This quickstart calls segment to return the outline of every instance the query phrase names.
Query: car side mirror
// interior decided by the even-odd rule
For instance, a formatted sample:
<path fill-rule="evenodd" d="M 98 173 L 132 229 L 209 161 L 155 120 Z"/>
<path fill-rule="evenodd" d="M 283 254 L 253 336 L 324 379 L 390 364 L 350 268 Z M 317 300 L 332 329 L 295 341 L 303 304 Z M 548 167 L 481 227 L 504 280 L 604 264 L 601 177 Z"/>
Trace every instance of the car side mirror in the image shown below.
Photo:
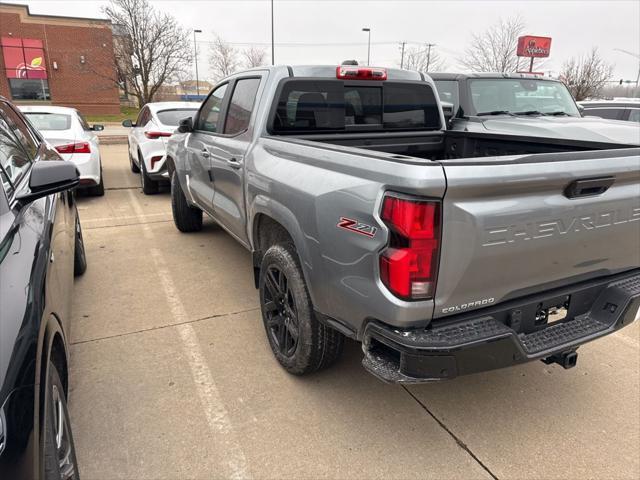
<path fill-rule="evenodd" d="M 21 204 L 25 205 L 37 199 L 56 193 L 71 189 L 79 184 L 79 173 L 74 163 L 61 160 L 42 160 L 34 163 L 31 169 L 28 189 L 19 193 L 16 197 Z"/>
<path fill-rule="evenodd" d="M 104 126 L 99 124 L 94 124 L 91 128 L 91 130 L 96 131 L 102 131 L 104 130 Z"/>
<path fill-rule="evenodd" d="M 125 127 L 130 128 L 135 126 L 135 124 L 129 119 L 127 119 L 122 122 L 122 126 Z"/>
<path fill-rule="evenodd" d="M 577 104 L 577 107 L 579 112 L 581 116 L 585 116 L 585 108 L 581 105 Z"/>
<path fill-rule="evenodd" d="M 177 128 L 178 132 L 183 133 L 188 133 L 193 131 L 193 121 L 192 117 L 188 117 L 179 121 L 178 130 Z"/>
<path fill-rule="evenodd" d="M 452 119 L 454 115 L 454 106 L 452 103 L 448 102 L 441 102 L 441 106 L 443 111 L 443 113 L 445 120 L 445 124 L 447 128 L 449 127 Z"/>

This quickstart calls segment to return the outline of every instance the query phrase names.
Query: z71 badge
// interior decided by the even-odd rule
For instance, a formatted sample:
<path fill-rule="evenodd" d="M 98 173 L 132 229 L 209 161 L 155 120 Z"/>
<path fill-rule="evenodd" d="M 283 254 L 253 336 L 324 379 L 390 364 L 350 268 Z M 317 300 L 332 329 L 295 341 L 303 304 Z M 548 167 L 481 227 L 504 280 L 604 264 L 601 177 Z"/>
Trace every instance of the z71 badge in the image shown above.
<path fill-rule="evenodd" d="M 356 233 L 370 237 L 374 237 L 378 228 L 344 217 L 340 217 L 337 227 L 345 229 L 350 231 Z"/>

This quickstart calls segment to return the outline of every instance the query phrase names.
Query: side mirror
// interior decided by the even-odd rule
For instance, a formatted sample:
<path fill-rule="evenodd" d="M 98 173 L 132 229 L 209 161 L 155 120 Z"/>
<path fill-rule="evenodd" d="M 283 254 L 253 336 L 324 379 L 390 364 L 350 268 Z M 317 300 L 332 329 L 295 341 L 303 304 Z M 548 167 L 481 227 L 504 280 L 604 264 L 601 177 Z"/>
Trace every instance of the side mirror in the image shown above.
<path fill-rule="evenodd" d="M 96 131 L 102 131 L 104 130 L 104 126 L 103 125 L 95 124 L 91 127 L 91 130 Z"/>
<path fill-rule="evenodd" d="M 135 124 L 129 119 L 127 119 L 122 122 L 122 126 L 125 127 L 130 128 L 135 126 Z"/>
<path fill-rule="evenodd" d="M 454 106 L 452 103 L 448 102 L 441 102 L 441 105 L 443 112 L 445 120 L 445 124 L 447 128 L 448 128 L 454 115 Z"/>
<path fill-rule="evenodd" d="M 578 104 L 577 103 L 577 107 L 579 112 L 581 116 L 585 116 L 585 109 L 582 105 Z"/>
<path fill-rule="evenodd" d="M 75 164 L 61 160 L 42 160 L 34 163 L 31 169 L 28 189 L 18 194 L 16 198 L 24 205 L 29 203 L 37 199 L 56 193 L 71 189 L 79 184 L 79 174 Z"/>
<path fill-rule="evenodd" d="M 179 121 L 178 132 L 181 133 L 188 133 L 193 131 L 193 121 L 192 117 L 188 117 Z"/>

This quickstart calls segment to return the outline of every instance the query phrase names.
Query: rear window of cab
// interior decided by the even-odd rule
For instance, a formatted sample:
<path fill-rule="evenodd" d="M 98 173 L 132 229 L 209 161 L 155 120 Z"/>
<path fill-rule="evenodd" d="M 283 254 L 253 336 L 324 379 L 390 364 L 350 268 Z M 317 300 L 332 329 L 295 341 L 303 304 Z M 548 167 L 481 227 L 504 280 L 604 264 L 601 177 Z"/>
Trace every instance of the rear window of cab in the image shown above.
<path fill-rule="evenodd" d="M 437 130 L 441 128 L 439 109 L 434 93 L 429 84 L 416 82 L 375 82 L 328 80 L 295 80 L 284 80 L 280 88 L 271 129 L 275 134 L 300 133 L 328 133 L 346 131 L 417 130 Z"/>

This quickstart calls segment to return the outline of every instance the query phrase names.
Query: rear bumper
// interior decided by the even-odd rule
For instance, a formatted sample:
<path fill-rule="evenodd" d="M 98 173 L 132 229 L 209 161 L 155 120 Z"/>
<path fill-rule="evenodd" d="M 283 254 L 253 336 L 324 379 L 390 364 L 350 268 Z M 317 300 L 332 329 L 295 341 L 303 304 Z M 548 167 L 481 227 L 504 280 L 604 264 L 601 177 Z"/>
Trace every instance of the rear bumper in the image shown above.
<path fill-rule="evenodd" d="M 63 159 L 70 161 L 75 164 L 78 170 L 80 179 L 80 184 L 79 188 L 91 187 L 99 184 L 101 177 L 101 164 L 99 155 L 93 153 L 85 154 L 76 154 L 70 155 L 62 155 Z"/>
<path fill-rule="evenodd" d="M 364 367 L 382 380 L 393 383 L 420 383 L 452 378 L 461 375 L 511 366 L 537 359 L 559 358 L 576 350 L 580 345 L 609 334 L 640 318 L 640 272 L 636 271 L 606 279 L 600 283 L 577 287 L 569 293 L 583 308 L 584 312 L 556 323 L 542 325 L 529 333 L 517 333 L 519 322 L 502 321 L 505 317 L 505 311 L 493 309 L 492 313 L 451 321 L 421 329 L 401 330 L 376 322 L 371 322 L 366 326 L 363 337 Z M 518 309 L 510 307 L 508 317 L 513 318 Z M 584 308 L 585 298 L 594 292 L 592 299 Z"/>

